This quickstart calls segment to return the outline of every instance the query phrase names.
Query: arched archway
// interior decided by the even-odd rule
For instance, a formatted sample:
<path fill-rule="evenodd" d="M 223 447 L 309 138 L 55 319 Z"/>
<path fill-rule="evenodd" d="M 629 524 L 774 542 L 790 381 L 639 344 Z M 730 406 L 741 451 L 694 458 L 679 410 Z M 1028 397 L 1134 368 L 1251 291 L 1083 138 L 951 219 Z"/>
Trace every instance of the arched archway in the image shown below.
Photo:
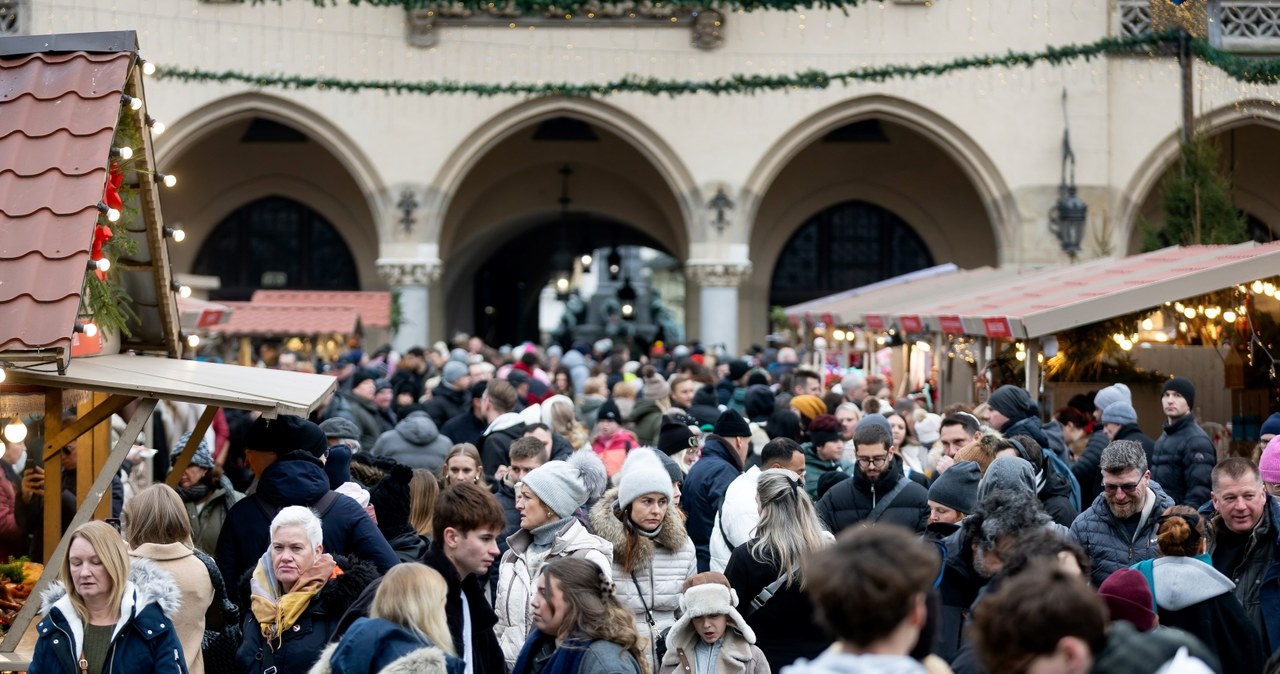
<path fill-rule="evenodd" d="M 193 267 L 194 273 L 219 277 L 222 286 L 211 294 L 212 299 L 247 301 L 256 288 L 351 290 L 359 289 L 358 273 L 352 253 L 336 229 L 320 214 L 303 204 L 288 198 L 273 196 L 256 200 L 237 209 L 221 221 L 201 246 Z"/>
<path fill-rule="evenodd" d="M 744 192 L 753 269 L 741 292 L 747 311 L 740 326 L 743 331 L 758 333 L 766 324 L 775 270 L 789 239 L 815 215 L 841 204 L 863 202 L 863 213 L 886 212 L 894 216 L 897 227 L 910 235 L 878 253 L 886 254 L 918 240 L 912 264 L 881 270 L 877 264 L 876 275 L 908 272 L 935 262 L 952 262 L 964 268 L 998 264 L 1012 243 L 1019 220 L 1015 204 L 995 166 L 966 134 L 935 113 L 896 98 L 875 96 L 847 102 L 820 112 L 783 136 L 754 170 Z M 863 278 L 848 278 L 843 281 L 864 282 Z"/>
<path fill-rule="evenodd" d="M 370 161 L 349 137 L 323 116 L 296 103 L 263 94 L 243 94 L 215 101 L 185 116 L 158 139 L 158 164 L 179 177 L 179 185 L 160 194 L 168 223 L 181 225 L 187 232 L 187 241 L 171 250 L 174 269 L 182 273 L 194 269 L 197 254 L 218 224 L 242 207 L 269 197 L 282 197 L 304 205 L 333 226 L 354 256 L 359 288 L 381 287 L 376 265 L 379 243 L 375 198 L 382 188 Z"/>
<path fill-rule="evenodd" d="M 1200 117 L 1197 122 L 1199 130 L 1219 145 L 1221 168 L 1232 180 L 1232 199 L 1236 207 L 1246 214 L 1251 236 L 1260 240 L 1273 240 L 1280 235 L 1280 198 L 1275 193 L 1274 186 L 1280 179 L 1280 116 L 1269 102 L 1247 101 L 1216 110 Z M 1163 226 L 1163 179 L 1177 166 L 1180 149 L 1179 133 L 1175 132 L 1169 135 L 1151 152 L 1130 181 L 1121 201 L 1118 219 L 1122 226 L 1119 239 L 1129 253 L 1141 252 L 1144 241 L 1143 223 L 1156 230 Z"/>
<path fill-rule="evenodd" d="M 483 126 L 450 159 L 440 177 L 439 207 L 427 234 L 439 242 L 439 255 L 444 261 L 443 290 L 450 302 L 430 302 L 435 318 L 450 333 L 457 331 L 476 332 L 494 324 L 490 316 L 501 316 L 505 310 L 516 314 L 493 340 L 531 339 L 527 295 L 538 291 L 548 271 L 549 254 L 569 247 L 573 256 L 611 246 L 642 245 L 661 250 L 682 261 L 687 257 L 689 200 L 697 197 L 690 177 L 670 149 L 655 134 L 632 118 L 595 101 L 541 100 L 507 111 L 496 127 Z M 518 294 L 524 299 L 499 308 L 492 301 L 509 300 L 514 288 L 496 283 L 497 293 L 481 279 L 514 241 L 522 241 L 517 259 L 535 259 L 542 268 L 530 268 Z M 565 184 L 561 173 L 567 167 L 571 173 L 568 190 L 573 220 L 601 225 L 575 228 L 566 242 L 560 244 L 561 199 Z M 497 266 L 510 270 L 511 262 Z"/>

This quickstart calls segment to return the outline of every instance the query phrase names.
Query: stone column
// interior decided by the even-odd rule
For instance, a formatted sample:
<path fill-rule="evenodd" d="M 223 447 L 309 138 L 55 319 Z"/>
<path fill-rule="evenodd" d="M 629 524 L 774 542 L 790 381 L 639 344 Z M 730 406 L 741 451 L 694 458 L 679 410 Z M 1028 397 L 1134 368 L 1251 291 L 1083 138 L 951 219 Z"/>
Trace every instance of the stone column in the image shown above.
<path fill-rule="evenodd" d="M 691 260 L 686 265 L 687 277 L 699 286 L 699 337 L 710 354 L 717 346 L 722 346 L 730 356 L 738 356 L 739 304 L 738 286 L 751 271 L 750 262 L 700 262 Z"/>
<path fill-rule="evenodd" d="M 407 349 L 416 346 L 429 347 L 429 305 L 431 288 L 441 277 L 444 264 L 438 259 L 394 258 L 379 258 L 377 262 L 379 273 L 387 282 L 398 298 L 401 320 L 400 328 L 392 337 L 392 347 L 402 353 Z"/>

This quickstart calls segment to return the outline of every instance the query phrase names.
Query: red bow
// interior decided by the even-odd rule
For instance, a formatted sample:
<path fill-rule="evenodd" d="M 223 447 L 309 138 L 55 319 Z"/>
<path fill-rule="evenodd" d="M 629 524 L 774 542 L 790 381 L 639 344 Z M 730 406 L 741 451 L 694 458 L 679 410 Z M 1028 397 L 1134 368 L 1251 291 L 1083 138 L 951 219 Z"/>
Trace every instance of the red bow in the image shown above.
<path fill-rule="evenodd" d="M 104 192 L 104 201 L 108 207 L 118 210 L 123 210 L 123 203 L 118 191 L 122 184 L 123 176 L 119 169 L 117 164 L 113 162 L 110 169 L 109 178 L 106 184 Z"/>
<path fill-rule="evenodd" d="M 97 261 L 103 258 L 102 248 L 106 241 L 112 237 L 112 231 L 108 226 L 102 225 L 96 225 L 94 232 L 94 237 L 91 249 L 91 260 Z M 105 275 L 102 271 L 94 270 L 100 280 L 105 280 Z"/>

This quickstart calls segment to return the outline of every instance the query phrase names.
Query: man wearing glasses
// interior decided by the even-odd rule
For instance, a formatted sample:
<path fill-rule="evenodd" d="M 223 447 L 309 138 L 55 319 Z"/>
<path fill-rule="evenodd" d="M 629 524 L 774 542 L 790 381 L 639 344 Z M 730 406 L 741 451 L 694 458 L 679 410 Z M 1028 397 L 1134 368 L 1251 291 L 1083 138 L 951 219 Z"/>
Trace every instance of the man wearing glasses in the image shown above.
<path fill-rule="evenodd" d="M 1088 552 L 1093 564 L 1091 578 L 1096 587 L 1115 571 L 1157 556 L 1156 524 L 1160 514 L 1174 503 L 1150 476 L 1145 452 L 1139 441 L 1119 440 L 1111 443 L 1104 449 L 1100 461 L 1103 491 L 1094 501 L 1070 526 L 1070 535 Z"/>
<path fill-rule="evenodd" d="M 838 482 L 825 493 L 816 505 L 817 514 L 831 531 L 837 534 L 844 529 L 856 525 L 868 526 L 879 523 L 891 523 L 906 527 L 918 533 L 924 533 L 930 513 L 927 490 L 904 475 L 901 460 L 896 459 L 891 432 L 883 416 L 869 414 L 855 430 L 854 439 L 856 464 L 853 477 Z"/>
<path fill-rule="evenodd" d="M 1277 526 L 1280 521 L 1280 502 L 1274 497 L 1273 484 L 1264 485 L 1264 479 L 1256 465 L 1246 459 L 1233 457 L 1222 460 L 1212 471 L 1212 502 L 1201 511 L 1210 515 L 1211 531 L 1209 550 L 1215 568 L 1236 583 L 1235 594 L 1263 639 L 1268 653 L 1280 648 L 1280 571 Z"/>

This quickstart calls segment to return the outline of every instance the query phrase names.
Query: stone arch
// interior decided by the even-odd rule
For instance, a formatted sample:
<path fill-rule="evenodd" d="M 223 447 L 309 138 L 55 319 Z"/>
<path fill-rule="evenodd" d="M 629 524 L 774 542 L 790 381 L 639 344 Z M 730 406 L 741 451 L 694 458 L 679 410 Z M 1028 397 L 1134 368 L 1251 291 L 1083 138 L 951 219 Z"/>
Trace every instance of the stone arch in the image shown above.
<path fill-rule="evenodd" d="M 694 210 L 700 201 L 699 192 L 690 172 L 673 148 L 645 123 L 616 107 L 596 100 L 578 98 L 544 97 L 514 106 L 483 122 L 455 148 L 442 165 L 433 184 L 432 197 L 434 202 L 423 211 L 431 215 L 424 232 L 425 240 L 439 242 L 442 255 L 452 242 L 443 228 L 454 196 L 477 164 L 497 146 L 512 135 L 548 119 L 562 116 L 575 118 L 601 127 L 627 142 L 645 158 L 660 175 L 679 206 L 684 226 L 678 250 L 672 251 L 679 257 L 686 257 L 694 220 Z"/>
<path fill-rule="evenodd" d="M 905 99 L 884 95 L 872 95 L 835 104 L 812 115 L 783 134 L 753 169 L 742 189 L 747 241 L 751 240 L 758 211 L 774 181 L 801 152 L 830 132 L 848 124 L 874 118 L 904 126 L 926 138 L 952 158 L 972 184 L 981 199 L 996 240 L 1000 258 L 1014 246 L 1019 218 L 1015 202 L 1005 181 L 993 161 L 965 131 L 937 113 Z"/>
<path fill-rule="evenodd" d="M 1140 211 L 1147 198 L 1178 159 L 1180 144 L 1180 129 L 1176 129 L 1161 140 L 1144 159 L 1121 195 L 1117 218 L 1120 225 L 1117 240 L 1127 251 L 1133 239 Z M 1280 132 L 1280 111 L 1269 101 L 1250 99 L 1222 107 L 1197 117 L 1197 131 L 1213 136 L 1245 126 L 1258 125 Z M 1268 208 L 1246 194 L 1243 203 L 1236 204 L 1244 210 L 1256 214 Z M 1276 211 L 1274 217 L 1280 220 L 1280 211 Z"/>

